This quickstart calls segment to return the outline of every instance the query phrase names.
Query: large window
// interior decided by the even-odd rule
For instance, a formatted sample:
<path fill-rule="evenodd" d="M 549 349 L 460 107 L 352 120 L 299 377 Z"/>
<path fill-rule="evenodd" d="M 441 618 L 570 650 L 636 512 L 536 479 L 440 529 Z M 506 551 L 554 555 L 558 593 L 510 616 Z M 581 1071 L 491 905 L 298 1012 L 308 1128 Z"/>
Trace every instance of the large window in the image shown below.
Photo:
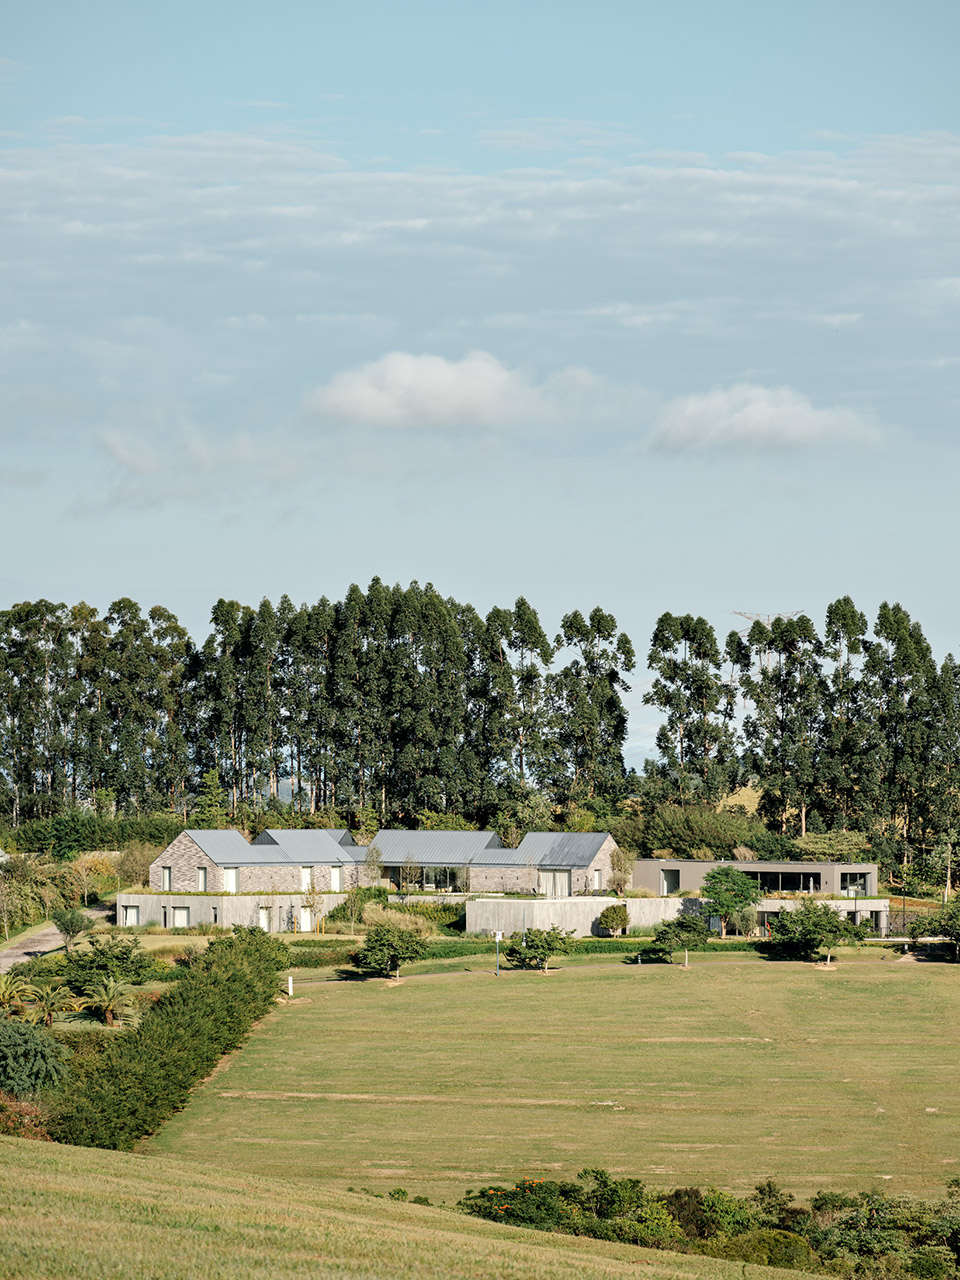
<path fill-rule="evenodd" d="M 539 872 L 539 893 L 544 896 L 551 897 L 567 897 L 571 895 L 571 872 L 567 870 L 544 870 Z"/>
<path fill-rule="evenodd" d="M 133 926 L 138 926 L 140 922 L 139 917 L 139 906 L 123 906 L 123 924 L 128 927 Z"/>
<path fill-rule="evenodd" d="M 333 866 L 330 870 L 331 891 L 336 892 L 341 892 L 343 879 L 341 866 Z"/>
<path fill-rule="evenodd" d="M 310 893 L 312 885 L 312 867 L 305 866 L 300 868 L 300 889 L 302 893 Z"/>
<path fill-rule="evenodd" d="M 864 872 L 840 873 L 840 885 L 841 893 L 845 896 L 865 896 L 867 892 L 867 874 Z"/>
<path fill-rule="evenodd" d="M 189 907 L 179 907 L 175 906 L 172 910 L 172 919 L 174 928 L 185 928 L 189 927 L 190 921 L 190 911 Z"/>
<path fill-rule="evenodd" d="M 234 894 L 238 892 L 238 868 L 234 867 L 223 867 L 223 892 Z"/>

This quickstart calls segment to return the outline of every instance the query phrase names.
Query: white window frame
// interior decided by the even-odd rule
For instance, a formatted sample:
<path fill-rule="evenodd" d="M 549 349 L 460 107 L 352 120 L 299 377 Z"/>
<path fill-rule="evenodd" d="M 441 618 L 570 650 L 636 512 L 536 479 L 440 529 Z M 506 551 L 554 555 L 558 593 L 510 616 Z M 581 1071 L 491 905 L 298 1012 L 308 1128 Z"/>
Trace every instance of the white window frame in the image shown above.
<path fill-rule="evenodd" d="M 172 891 L 172 866 L 161 866 L 161 890 L 165 892 Z"/>
<path fill-rule="evenodd" d="M 190 910 L 189 906 L 174 906 L 172 909 L 172 920 L 174 928 L 190 928 Z"/>
<path fill-rule="evenodd" d="M 127 927 L 139 926 L 139 905 L 125 905 L 123 908 L 123 924 Z"/>
<path fill-rule="evenodd" d="M 223 867 L 223 892 L 234 894 L 238 892 L 238 867 Z"/>
<path fill-rule="evenodd" d="M 593 888 L 598 891 L 602 889 L 602 870 L 598 868 L 593 871 Z"/>
<path fill-rule="evenodd" d="M 308 866 L 301 866 L 300 871 L 300 889 L 301 893 L 310 893 L 312 889 L 312 867 Z"/>
<path fill-rule="evenodd" d="M 330 880 L 332 892 L 342 892 L 342 868 L 339 864 L 330 867 Z"/>
<path fill-rule="evenodd" d="M 207 892 L 207 868 L 204 866 L 197 866 L 197 891 L 203 893 Z"/>

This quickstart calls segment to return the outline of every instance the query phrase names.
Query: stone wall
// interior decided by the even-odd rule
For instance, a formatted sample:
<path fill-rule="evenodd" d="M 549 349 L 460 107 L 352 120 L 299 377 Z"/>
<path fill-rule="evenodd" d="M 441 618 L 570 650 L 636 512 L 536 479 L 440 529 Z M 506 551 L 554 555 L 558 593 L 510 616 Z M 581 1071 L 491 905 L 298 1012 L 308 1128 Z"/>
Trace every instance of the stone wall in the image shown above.
<path fill-rule="evenodd" d="M 199 847 L 186 832 L 177 836 L 149 867 L 149 883 L 150 889 L 162 890 L 162 868 L 168 865 L 171 869 L 171 891 L 193 893 L 198 890 L 197 868 L 204 866 L 207 870 L 207 892 L 222 892 L 223 886 L 222 871 Z"/>

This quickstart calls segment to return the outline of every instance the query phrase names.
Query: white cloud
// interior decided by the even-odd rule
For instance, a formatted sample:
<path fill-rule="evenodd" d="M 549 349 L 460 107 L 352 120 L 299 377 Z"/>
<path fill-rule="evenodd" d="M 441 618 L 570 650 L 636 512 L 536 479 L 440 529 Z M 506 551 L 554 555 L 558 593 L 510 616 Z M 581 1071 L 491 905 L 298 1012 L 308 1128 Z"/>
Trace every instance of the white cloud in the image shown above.
<path fill-rule="evenodd" d="M 472 351 L 459 361 L 436 355 L 394 351 L 364 365 L 338 373 L 310 397 L 307 408 L 314 414 L 340 423 L 403 428 L 440 428 L 464 426 L 502 427 L 525 423 L 539 423 L 570 415 L 582 397 L 598 389 L 601 382 L 585 369 L 567 368 L 538 386 L 517 370 L 510 369 L 487 351 Z"/>
<path fill-rule="evenodd" d="M 680 397 L 666 406 L 650 439 L 651 446 L 671 450 L 727 449 L 790 449 L 837 443 L 865 445 L 879 443 L 879 432 L 854 411 L 842 408 L 816 408 L 805 396 L 789 387 L 767 387 L 750 383 L 738 383 L 727 389 L 715 388 L 707 393 Z"/>

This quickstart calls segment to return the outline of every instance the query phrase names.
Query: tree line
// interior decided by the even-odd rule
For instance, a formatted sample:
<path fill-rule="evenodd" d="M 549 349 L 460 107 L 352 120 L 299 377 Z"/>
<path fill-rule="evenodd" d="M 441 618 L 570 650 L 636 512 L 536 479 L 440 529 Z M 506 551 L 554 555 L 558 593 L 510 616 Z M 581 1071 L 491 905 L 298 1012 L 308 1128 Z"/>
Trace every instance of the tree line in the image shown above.
<path fill-rule="evenodd" d="M 647 764 L 643 789 L 649 801 L 668 800 L 680 806 L 713 805 L 746 783 L 760 789 L 759 814 L 772 832 L 804 838 L 810 833 L 861 832 L 869 836 L 874 855 L 914 849 L 950 852 L 960 807 L 960 669 L 952 654 L 937 662 L 920 626 L 899 604 L 881 604 L 873 629 L 848 595 L 829 605 L 821 631 L 806 615 L 755 621 L 746 633 L 731 631 L 722 647 L 711 624 L 702 616 L 663 614 L 657 622 L 647 660 L 655 678 L 644 700 L 664 717 L 656 739 L 660 758 Z"/>
<path fill-rule="evenodd" d="M 552 640 L 525 598 L 486 613 L 441 595 L 432 585 L 388 586 L 375 578 L 366 591 L 352 585 L 342 600 L 295 606 L 287 596 L 255 607 L 220 598 L 212 609 L 210 634 L 198 645 L 169 610 L 120 599 L 103 615 L 85 603 L 24 602 L 0 612 L 0 817 L 10 826 L 83 808 L 105 816 L 164 811 L 187 818 L 211 773 L 225 792 L 233 818 L 278 802 L 282 791 L 297 812 L 368 813 L 381 822 L 410 822 L 419 811 L 453 814 L 483 824 L 534 795 L 558 804 L 622 795 L 628 786 L 622 754 L 628 721 L 621 697 L 635 663 L 633 648 L 613 616 L 599 608 L 565 614 Z"/>

